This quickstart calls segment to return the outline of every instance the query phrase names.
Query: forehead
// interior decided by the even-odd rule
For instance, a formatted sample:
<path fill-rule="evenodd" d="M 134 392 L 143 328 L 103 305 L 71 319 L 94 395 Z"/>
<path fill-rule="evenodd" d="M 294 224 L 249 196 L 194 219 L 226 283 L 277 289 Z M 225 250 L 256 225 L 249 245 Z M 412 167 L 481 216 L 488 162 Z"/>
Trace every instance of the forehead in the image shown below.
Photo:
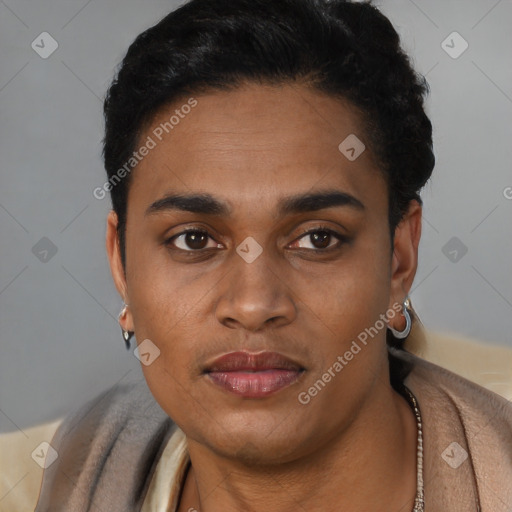
<path fill-rule="evenodd" d="M 260 196 L 260 208 L 264 197 L 270 201 L 277 196 L 298 194 L 310 189 L 336 187 L 354 195 L 365 196 L 376 182 L 383 179 L 366 141 L 361 116 L 348 101 L 323 94 L 301 85 L 286 85 L 276 86 L 249 84 L 230 91 L 215 91 L 181 99 L 161 109 L 140 137 L 139 145 L 149 142 L 150 149 L 134 170 L 130 194 L 147 204 L 168 193 L 180 193 L 203 192 L 216 195 L 233 204 L 248 204 Z"/>

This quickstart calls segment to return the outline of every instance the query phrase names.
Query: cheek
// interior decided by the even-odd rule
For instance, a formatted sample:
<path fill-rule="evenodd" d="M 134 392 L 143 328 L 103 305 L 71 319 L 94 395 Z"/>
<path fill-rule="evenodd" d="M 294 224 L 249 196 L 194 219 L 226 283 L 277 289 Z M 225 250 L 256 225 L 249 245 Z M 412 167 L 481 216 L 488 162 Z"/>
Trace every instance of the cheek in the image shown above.
<path fill-rule="evenodd" d="M 176 337 L 174 331 L 182 328 L 180 324 L 184 321 L 189 323 L 189 317 L 193 317 L 198 305 L 199 299 L 205 292 L 206 286 L 191 282 L 190 276 L 185 269 L 170 265 L 169 259 L 165 257 L 165 252 L 159 248 L 152 251 L 134 251 L 132 260 L 134 272 L 128 273 L 127 279 L 129 299 L 133 304 L 133 314 L 136 333 L 148 338 L 163 339 Z M 202 294 L 197 291 L 197 287 L 202 288 Z"/>
<path fill-rule="evenodd" d="M 338 355 L 343 358 L 343 370 L 335 380 L 344 389 L 354 389 L 365 385 L 376 374 L 381 372 L 387 357 L 385 341 L 386 325 L 382 318 L 388 308 L 390 287 L 389 270 L 389 258 L 385 239 L 378 244 L 370 236 L 361 240 L 344 264 L 339 266 L 335 274 L 329 275 L 324 281 L 324 292 L 315 291 L 311 288 L 309 296 L 314 296 L 317 304 L 318 315 L 322 321 L 319 336 L 324 336 L 323 348 L 326 367 L 319 370 L 317 378 L 337 361 Z M 336 384 L 330 388 L 332 393 L 337 393 Z"/>
<path fill-rule="evenodd" d="M 385 243 L 377 244 L 368 237 L 368 241 L 364 239 L 360 240 L 349 257 L 337 269 L 336 273 L 328 276 L 325 289 L 327 292 L 322 300 L 323 310 L 337 329 L 347 337 L 354 337 L 363 329 L 374 324 L 381 314 L 385 313 L 389 301 L 390 283 L 389 257 Z"/>
<path fill-rule="evenodd" d="M 178 300 L 166 300 L 169 298 L 155 293 L 140 297 L 142 307 L 138 310 L 136 327 L 138 340 L 149 339 L 155 344 L 159 352 L 157 357 L 148 367 L 141 362 L 142 370 L 149 388 L 162 409 L 179 425 L 188 418 L 195 418 L 195 422 L 201 423 L 206 410 L 203 398 L 199 393 L 196 385 L 198 378 L 197 356 L 210 333 L 205 332 L 204 325 L 200 323 L 197 301 L 187 301 L 185 296 Z"/>
<path fill-rule="evenodd" d="M 159 405 L 178 426 L 186 431 L 190 431 L 190 426 L 196 428 L 208 423 L 211 419 L 208 415 L 208 408 L 201 396 L 196 396 L 195 389 L 188 377 L 183 375 L 184 368 L 179 364 L 173 363 L 166 353 L 162 353 L 160 358 L 148 367 L 143 367 L 144 376 L 151 393 Z"/>
<path fill-rule="evenodd" d="M 151 365 L 145 366 L 141 360 L 144 375 L 152 392 L 165 410 L 169 410 L 177 396 L 184 394 L 194 370 L 198 347 L 205 338 L 204 326 L 201 330 L 200 308 L 201 304 L 199 298 L 205 293 L 198 294 L 185 285 L 163 273 L 159 273 L 157 279 L 152 279 L 149 271 L 136 280 L 141 285 L 133 288 L 130 298 L 134 305 L 133 310 L 134 326 L 138 343 L 148 340 L 155 345 L 158 356 Z"/>

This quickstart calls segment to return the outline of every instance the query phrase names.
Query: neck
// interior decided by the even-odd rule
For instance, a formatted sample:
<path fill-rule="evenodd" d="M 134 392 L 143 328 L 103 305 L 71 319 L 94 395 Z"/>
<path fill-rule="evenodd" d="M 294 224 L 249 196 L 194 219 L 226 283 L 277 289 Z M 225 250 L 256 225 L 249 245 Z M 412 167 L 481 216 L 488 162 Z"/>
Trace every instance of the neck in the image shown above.
<path fill-rule="evenodd" d="M 264 510 L 268 512 L 295 512 L 298 508 L 314 512 L 373 510 L 371 511 L 412 510 L 416 489 L 416 450 L 417 430 L 414 415 L 404 398 L 380 382 L 368 398 L 351 425 L 334 439 L 329 440 L 313 453 L 292 462 L 276 465 L 248 465 L 236 460 L 220 457 L 200 444 L 188 440 L 191 468 L 187 476 L 179 508 L 180 512 L 196 509 L 202 512 L 237 512 L 241 510 Z"/>

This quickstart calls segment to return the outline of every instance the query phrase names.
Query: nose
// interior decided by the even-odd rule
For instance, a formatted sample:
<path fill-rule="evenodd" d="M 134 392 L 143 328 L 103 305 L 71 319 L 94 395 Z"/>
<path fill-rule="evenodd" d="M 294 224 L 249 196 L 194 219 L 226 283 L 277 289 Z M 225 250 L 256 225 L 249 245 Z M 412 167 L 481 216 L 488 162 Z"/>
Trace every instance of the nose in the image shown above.
<path fill-rule="evenodd" d="M 237 254 L 233 255 L 231 271 L 226 274 L 219 284 L 220 295 L 216 305 L 216 318 L 224 325 L 231 328 L 242 328 L 252 332 L 256 332 L 267 328 L 283 326 L 293 322 L 296 315 L 296 307 L 292 297 L 292 289 L 283 272 L 279 268 L 275 260 L 271 261 L 264 250 L 258 258 L 249 263 Z"/>

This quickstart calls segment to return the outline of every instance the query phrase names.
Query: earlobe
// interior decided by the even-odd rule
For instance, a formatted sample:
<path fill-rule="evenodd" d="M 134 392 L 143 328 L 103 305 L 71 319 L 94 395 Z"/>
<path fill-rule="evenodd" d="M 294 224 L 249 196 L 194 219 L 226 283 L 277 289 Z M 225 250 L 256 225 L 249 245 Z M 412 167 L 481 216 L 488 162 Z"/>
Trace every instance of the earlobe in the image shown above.
<path fill-rule="evenodd" d="M 124 339 L 127 349 L 131 348 L 130 347 L 130 341 L 134 334 L 134 330 L 129 330 L 125 325 L 127 321 L 128 313 L 128 304 L 124 304 L 123 308 L 120 313 L 118 317 L 118 321 L 122 330 L 123 339 Z"/>

